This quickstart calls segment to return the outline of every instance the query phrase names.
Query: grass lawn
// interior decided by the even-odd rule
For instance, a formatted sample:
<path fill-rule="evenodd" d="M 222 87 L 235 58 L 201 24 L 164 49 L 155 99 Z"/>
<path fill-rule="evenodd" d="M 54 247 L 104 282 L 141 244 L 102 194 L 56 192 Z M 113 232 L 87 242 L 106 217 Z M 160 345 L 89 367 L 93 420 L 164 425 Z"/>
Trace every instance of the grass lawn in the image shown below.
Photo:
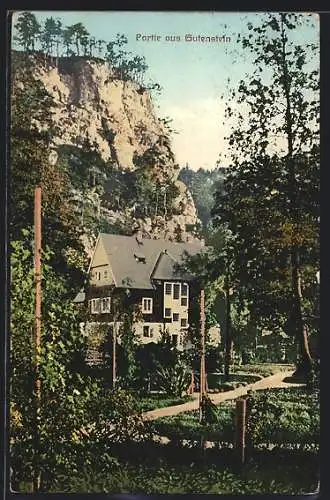
<path fill-rule="evenodd" d="M 306 455 L 292 454 L 287 456 L 262 453 L 253 457 L 246 465 L 241 473 L 235 471 L 229 464 L 231 460 L 216 453 L 217 462 L 210 460 L 203 464 L 201 451 L 195 452 L 191 451 L 184 457 L 174 447 L 172 451 L 173 457 L 169 457 L 169 447 L 165 446 L 167 450 L 167 457 L 160 448 L 157 455 L 149 450 L 150 456 L 148 461 L 140 447 L 139 458 L 134 462 L 120 459 L 117 465 L 107 472 L 98 471 L 92 471 L 87 468 L 71 475 L 59 478 L 53 486 L 50 492 L 57 492 L 80 493 L 85 492 L 94 493 L 165 494 L 174 493 L 187 494 L 191 493 L 242 494 L 266 494 L 270 493 L 285 494 L 297 494 L 310 493 L 316 490 L 318 481 L 318 462 L 315 455 Z"/>
<path fill-rule="evenodd" d="M 193 397 L 187 395 L 180 398 L 178 397 L 171 397 L 165 394 L 150 394 L 150 395 L 138 398 L 138 403 L 140 411 L 143 412 L 150 411 L 154 409 L 161 408 L 183 404 L 193 399 Z"/>
<path fill-rule="evenodd" d="M 230 369 L 232 373 L 236 373 L 257 374 L 263 376 L 261 377 L 266 377 L 277 373 L 296 369 L 294 364 L 269 363 L 255 363 L 257 364 L 250 363 L 252 364 L 233 365 Z"/>
<path fill-rule="evenodd" d="M 304 387 L 293 387 L 291 388 L 269 389 L 262 391 L 256 391 L 248 404 L 247 431 L 247 438 L 253 447 L 273 447 L 312 450 L 318 450 L 320 421 L 319 410 L 319 397 L 317 392 L 308 390 Z M 178 443 L 186 441 L 197 443 L 202 437 L 206 440 L 216 442 L 221 448 L 233 443 L 235 431 L 234 427 L 235 407 L 234 402 L 229 400 L 222 403 L 215 408 L 215 418 L 213 422 L 203 425 L 199 423 L 199 411 L 186 412 L 173 416 L 159 418 L 152 423 L 157 434 Z"/>

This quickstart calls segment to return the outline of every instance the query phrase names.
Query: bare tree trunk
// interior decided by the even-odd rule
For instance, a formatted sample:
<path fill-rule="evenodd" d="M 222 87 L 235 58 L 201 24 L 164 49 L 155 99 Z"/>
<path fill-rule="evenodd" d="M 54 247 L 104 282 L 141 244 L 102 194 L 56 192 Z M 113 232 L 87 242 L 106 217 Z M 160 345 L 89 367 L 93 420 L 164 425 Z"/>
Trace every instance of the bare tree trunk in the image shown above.
<path fill-rule="evenodd" d="M 225 279 L 225 285 L 226 307 L 226 327 L 225 344 L 224 363 L 224 367 L 225 381 L 229 381 L 230 367 L 232 356 L 232 349 L 231 328 L 231 308 L 229 280 L 229 275 L 228 270 Z"/>
<path fill-rule="evenodd" d="M 299 269 L 299 254 L 294 244 L 291 250 L 292 274 L 292 287 L 294 294 L 294 311 L 293 309 L 295 324 L 295 333 L 299 349 L 300 360 L 298 358 L 296 374 L 300 373 L 306 376 L 312 370 L 312 359 L 309 348 L 307 329 L 303 319 L 302 308 L 302 302 L 301 281 Z"/>

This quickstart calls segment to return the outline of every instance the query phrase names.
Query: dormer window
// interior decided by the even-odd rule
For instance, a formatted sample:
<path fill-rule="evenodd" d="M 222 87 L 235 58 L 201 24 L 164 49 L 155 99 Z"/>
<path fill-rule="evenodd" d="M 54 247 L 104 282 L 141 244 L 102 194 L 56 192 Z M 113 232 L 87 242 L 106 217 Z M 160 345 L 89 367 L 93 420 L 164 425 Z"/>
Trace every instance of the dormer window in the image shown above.
<path fill-rule="evenodd" d="M 135 252 L 134 255 L 135 260 L 138 262 L 144 263 L 145 265 L 146 261 L 146 258 L 144 254 L 137 252 Z"/>
<path fill-rule="evenodd" d="M 142 301 L 142 313 L 147 314 L 152 314 L 153 304 L 153 299 L 151 298 L 143 298 Z"/>

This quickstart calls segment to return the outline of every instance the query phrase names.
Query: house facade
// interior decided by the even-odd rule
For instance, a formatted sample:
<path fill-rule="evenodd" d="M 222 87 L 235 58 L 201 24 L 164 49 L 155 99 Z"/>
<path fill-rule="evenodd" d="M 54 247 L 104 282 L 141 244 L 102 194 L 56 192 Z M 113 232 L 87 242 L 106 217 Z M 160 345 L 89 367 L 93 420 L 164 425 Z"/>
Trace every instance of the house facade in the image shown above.
<path fill-rule="evenodd" d="M 175 346 L 181 351 L 189 344 L 187 333 L 189 326 L 189 315 L 192 304 L 191 284 L 195 277 L 179 270 L 179 266 L 183 263 L 186 255 L 194 255 L 203 251 L 203 244 L 198 240 L 188 243 L 180 243 L 162 239 L 143 238 L 139 232 L 132 236 L 125 236 L 101 233 L 97 239 L 89 270 L 89 285 L 85 291 L 76 297 L 75 302 L 84 302 L 90 311 L 88 329 L 100 324 L 109 326 L 109 333 L 122 325 L 125 311 L 133 311 L 133 330 L 139 343 L 157 342 L 165 331 L 169 334 Z"/>

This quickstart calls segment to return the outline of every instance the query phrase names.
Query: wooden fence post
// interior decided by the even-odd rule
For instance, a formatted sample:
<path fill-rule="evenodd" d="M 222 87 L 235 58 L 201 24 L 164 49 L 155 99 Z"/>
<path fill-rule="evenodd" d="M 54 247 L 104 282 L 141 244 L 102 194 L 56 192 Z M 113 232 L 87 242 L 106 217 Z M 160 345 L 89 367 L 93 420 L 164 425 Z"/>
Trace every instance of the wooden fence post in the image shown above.
<path fill-rule="evenodd" d="M 245 443 L 246 421 L 246 399 L 237 399 L 236 401 L 235 436 L 235 452 L 236 464 L 239 469 L 241 469 L 245 462 Z"/>
<path fill-rule="evenodd" d="M 39 423 L 39 415 L 41 403 L 41 382 L 39 376 L 39 371 L 41 348 L 41 281 L 42 277 L 41 270 L 41 239 L 42 235 L 41 220 L 41 186 L 36 186 L 34 194 L 34 267 L 35 289 L 34 322 L 34 358 L 33 363 L 35 371 L 35 378 L 34 382 L 35 390 L 35 417 L 34 440 L 34 455 L 33 460 L 34 464 L 33 471 L 33 492 L 39 492 L 41 484 L 41 477 L 39 460 L 40 446 Z"/>

